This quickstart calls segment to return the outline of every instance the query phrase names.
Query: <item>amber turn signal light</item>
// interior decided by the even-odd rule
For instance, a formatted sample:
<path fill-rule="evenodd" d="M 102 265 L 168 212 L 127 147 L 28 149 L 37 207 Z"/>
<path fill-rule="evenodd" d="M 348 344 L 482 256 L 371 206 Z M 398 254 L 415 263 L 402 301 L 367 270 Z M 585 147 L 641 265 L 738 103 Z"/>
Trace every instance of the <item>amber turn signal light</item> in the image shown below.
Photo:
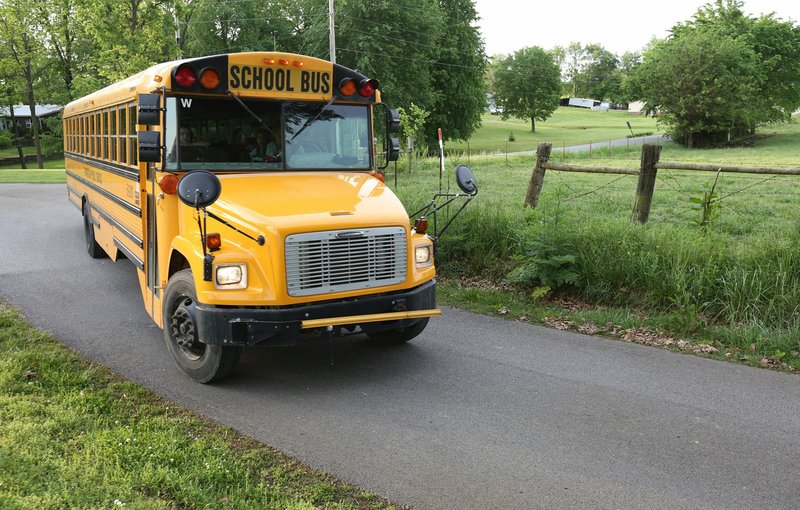
<path fill-rule="evenodd" d="M 206 244 L 207 248 L 211 251 L 218 251 L 221 247 L 221 237 L 219 233 L 211 233 L 206 235 Z"/>
<path fill-rule="evenodd" d="M 415 221 L 414 229 L 417 234 L 425 234 L 427 230 L 428 226 L 428 219 L 423 216 Z"/>
<path fill-rule="evenodd" d="M 200 82 L 203 88 L 208 89 L 214 89 L 218 87 L 220 83 L 220 78 L 219 74 L 215 69 L 211 68 L 205 68 L 201 73 L 200 78 Z"/>
<path fill-rule="evenodd" d="M 342 95 L 347 97 L 351 96 L 355 94 L 357 87 L 354 79 L 345 78 L 340 82 L 339 86 L 339 90 Z"/>
<path fill-rule="evenodd" d="M 166 194 L 172 195 L 176 193 L 179 181 L 177 176 L 171 174 L 167 174 L 161 178 L 158 182 L 160 189 Z"/>

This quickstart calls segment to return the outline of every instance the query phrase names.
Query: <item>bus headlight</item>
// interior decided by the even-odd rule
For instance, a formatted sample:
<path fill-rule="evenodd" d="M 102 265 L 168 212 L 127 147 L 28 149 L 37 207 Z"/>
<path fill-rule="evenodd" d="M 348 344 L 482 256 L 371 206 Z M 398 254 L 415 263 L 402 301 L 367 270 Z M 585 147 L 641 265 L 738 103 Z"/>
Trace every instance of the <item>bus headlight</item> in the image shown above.
<path fill-rule="evenodd" d="M 247 288 L 247 264 L 221 264 L 216 266 L 215 271 L 215 289 L 243 289 Z"/>
<path fill-rule="evenodd" d="M 417 268 L 421 268 L 426 267 L 432 265 L 433 261 L 432 244 L 425 244 L 427 245 L 417 246 L 415 250 L 415 260 Z"/>

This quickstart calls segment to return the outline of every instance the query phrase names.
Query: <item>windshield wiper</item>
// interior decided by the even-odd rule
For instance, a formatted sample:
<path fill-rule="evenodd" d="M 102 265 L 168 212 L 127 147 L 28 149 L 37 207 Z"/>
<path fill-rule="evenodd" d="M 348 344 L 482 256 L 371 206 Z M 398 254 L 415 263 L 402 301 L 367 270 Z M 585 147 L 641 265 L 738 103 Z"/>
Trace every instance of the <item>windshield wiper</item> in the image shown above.
<path fill-rule="evenodd" d="M 230 90 L 227 90 L 226 93 L 228 94 L 251 116 L 265 129 L 272 135 L 275 140 L 279 139 L 270 127 L 265 123 L 263 119 L 254 112 L 237 96 Z"/>
<path fill-rule="evenodd" d="M 291 137 L 290 141 L 292 141 L 298 136 L 309 126 L 318 119 L 327 108 L 333 103 L 334 99 L 332 98 L 324 107 L 320 109 L 314 117 L 308 119 L 300 129 Z"/>

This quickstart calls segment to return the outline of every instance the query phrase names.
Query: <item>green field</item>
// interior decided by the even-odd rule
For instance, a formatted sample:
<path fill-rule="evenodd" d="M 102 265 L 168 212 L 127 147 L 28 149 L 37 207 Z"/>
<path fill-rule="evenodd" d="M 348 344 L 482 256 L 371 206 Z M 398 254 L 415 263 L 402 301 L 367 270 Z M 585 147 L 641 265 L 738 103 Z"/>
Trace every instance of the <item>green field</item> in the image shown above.
<path fill-rule="evenodd" d="M 534 156 L 511 156 L 474 155 L 469 158 L 480 185 L 480 195 L 441 241 L 436 265 L 454 287 L 444 286 L 442 296 L 461 306 L 477 306 L 486 312 L 486 300 L 505 309 L 526 308 L 519 314 L 536 318 L 544 308 L 553 315 L 553 303 L 565 299 L 585 304 L 600 317 L 619 317 L 617 324 L 641 324 L 668 335 L 710 343 L 736 360 L 739 356 L 752 363 L 800 368 L 800 212 L 800 177 L 723 174 L 717 182 L 709 227 L 700 227 L 701 213 L 693 199 L 701 198 L 714 182 L 715 173 L 659 170 L 649 224 L 641 225 L 630 222 L 637 180 L 636 176 L 597 175 L 547 171 L 538 209 L 522 208 L 534 162 Z M 767 126 L 752 147 L 691 151 L 666 143 L 660 160 L 797 168 L 800 157 L 800 125 Z M 413 176 L 407 175 L 407 163 L 401 162 L 397 190 L 410 212 L 420 208 L 438 187 L 437 161 L 433 158 L 418 165 Z M 641 150 L 624 148 L 565 155 L 566 163 L 637 168 Z M 448 172 L 468 158 L 454 156 L 447 159 Z M 579 321 L 569 307 L 556 313 L 567 320 Z M 394 184 L 392 170 L 387 172 L 387 183 Z"/>
<path fill-rule="evenodd" d="M 593 143 L 600 145 L 605 141 L 615 139 L 624 139 L 632 134 L 625 122 L 630 122 L 635 135 L 660 132 L 654 118 L 630 114 L 625 111 L 594 111 L 582 108 L 566 107 L 559 107 L 547 121 L 537 122 L 535 134 L 530 131 L 530 120 L 510 118 L 504 121 L 498 116 L 485 113 L 482 118 L 482 125 L 468 142 L 446 141 L 446 148 L 450 150 L 469 150 L 473 152 L 515 152 L 535 149 L 538 143 L 545 142 L 551 143 L 556 147 Z M 513 134 L 515 141 L 507 142 L 510 134 Z"/>

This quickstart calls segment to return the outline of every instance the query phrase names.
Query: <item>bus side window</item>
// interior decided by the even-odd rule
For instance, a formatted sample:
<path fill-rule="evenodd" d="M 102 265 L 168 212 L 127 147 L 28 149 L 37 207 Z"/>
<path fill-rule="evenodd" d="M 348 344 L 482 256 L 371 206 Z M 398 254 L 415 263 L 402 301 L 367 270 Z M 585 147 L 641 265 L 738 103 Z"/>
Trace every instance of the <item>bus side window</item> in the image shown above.
<path fill-rule="evenodd" d="M 126 109 L 126 105 L 119 106 L 119 159 L 122 164 L 127 164 L 127 153 L 126 149 L 127 143 L 127 132 Z"/>
<path fill-rule="evenodd" d="M 138 164 L 137 139 L 136 113 L 135 106 L 132 102 L 128 107 L 128 115 L 127 115 L 129 124 L 128 135 L 128 145 L 129 163 L 134 166 Z"/>
<path fill-rule="evenodd" d="M 116 147 L 117 149 L 117 123 L 116 108 L 112 108 L 109 112 L 108 117 L 109 127 L 108 131 L 109 135 L 109 159 L 113 161 L 117 161 Z"/>

